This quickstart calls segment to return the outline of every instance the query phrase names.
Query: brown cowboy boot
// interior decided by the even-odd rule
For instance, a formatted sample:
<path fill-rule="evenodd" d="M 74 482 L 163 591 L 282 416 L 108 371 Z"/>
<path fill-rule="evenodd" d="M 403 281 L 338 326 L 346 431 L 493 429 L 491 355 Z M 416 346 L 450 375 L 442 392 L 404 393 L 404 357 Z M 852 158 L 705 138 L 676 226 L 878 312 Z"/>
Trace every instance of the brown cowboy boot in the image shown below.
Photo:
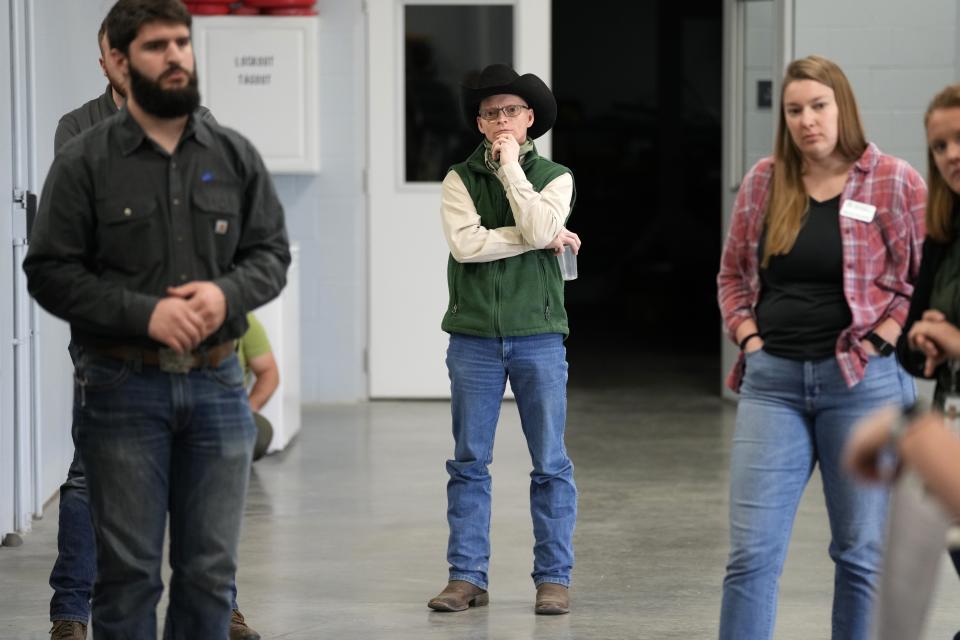
<path fill-rule="evenodd" d="M 428 602 L 428 607 L 436 611 L 447 612 L 463 611 L 470 607 L 478 607 L 487 605 L 489 601 L 488 592 L 469 582 L 460 580 L 451 580 L 443 591 Z"/>
<path fill-rule="evenodd" d="M 229 640 L 261 640 L 260 634 L 248 626 L 242 614 L 238 609 L 234 609 L 232 612 L 229 630 Z"/>
<path fill-rule="evenodd" d="M 537 586 L 537 591 L 535 605 L 535 613 L 543 615 L 556 615 L 569 613 L 570 607 L 570 601 L 568 588 L 560 584 L 545 582 Z"/>
<path fill-rule="evenodd" d="M 76 621 L 64 620 L 57 620 L 53 622 L 53 626 L 50 632 L 50 636 L 51 640 L 86 640 L 87 636 L 87 625 Z"/>

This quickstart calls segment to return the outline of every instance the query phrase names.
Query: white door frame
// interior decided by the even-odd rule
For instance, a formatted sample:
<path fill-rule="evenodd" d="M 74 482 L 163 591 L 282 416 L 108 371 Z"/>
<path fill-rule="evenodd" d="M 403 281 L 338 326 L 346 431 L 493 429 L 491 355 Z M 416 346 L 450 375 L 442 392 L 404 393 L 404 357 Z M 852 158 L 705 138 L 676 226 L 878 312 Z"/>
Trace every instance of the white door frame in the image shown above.
<path fill-rule="evenodd" d="M 4 0 L 0 31 L 6 34 L 10 64 L 5 68 L 2 78 L 6 93 L 2 98 L 4 107 L 0 111 L 0 122 L 5 122 L 6 143 L 1 146 L 9 152 L 0 165 L 0 192 L 10 208 L 10 215 L 0 234 L 0 243 L 10 251 L 0 272 L 2 297 L 5 308 L 0 325 L 0 436 L 0 467 L 5 470 L 0 493 L 0 532 L 6 542 L 15 543 L 20 539 L 15 535 L 31 530 L 33 518 L 42 512 L 40 485 L 40 429 L 35 419 L 38 400 L 35 393 L 35 354 L 32 343 L 35 326 L 35 308 L 27 293 L 26 282 L 21 266 L 26 250 L 26 192 L 32 188 L 35 172 L 32 155 L 32 104 L 34 89 L 31 55 L 32 5 L 24 0 Z"/>
<path fill-rule="evenodd" d="M 15 472 L 14 369 L 13 291 L 14 271 L 13 242 L 12 238 L 14 203 L 6 198 L 13 193 L 14 156 L 12 134 L 13 110 L 13 85 L 10 65 L 1 65 L 0 70 L 0 196 L 4 201 L 4 209 L 11 212 L 0 226 L 0 246 L 4 247 L 4 256 L 0 263 L 0 539 L 14 531 L 15 496 L 17 485 Z M 0 31 L 4 36 L 8 51 L 12 51 L 11 0 L 0 0 Z"/>
<path fill-rule="evenodd" d="M 513 7 L 514 34 L 514 63 L 519 73 L 534 73 L 550 84 L 551 56 L 550 0 L 366 0 L 368 27 L 368 170 L 367 174 L 369 254 L 368 379 L 370 398 L 448 398 L 449 384 L 444 363 L 447 338 L 439 326 L 447 304 L 446 267 L 448 249 L 440 227 L 441 183 L 406 183 L 404 175 L 404 23 L 405 5 L 509 5 Z M 538 150 L 549 157 L 551 146 L 549 134 L 537 139 Z"/>

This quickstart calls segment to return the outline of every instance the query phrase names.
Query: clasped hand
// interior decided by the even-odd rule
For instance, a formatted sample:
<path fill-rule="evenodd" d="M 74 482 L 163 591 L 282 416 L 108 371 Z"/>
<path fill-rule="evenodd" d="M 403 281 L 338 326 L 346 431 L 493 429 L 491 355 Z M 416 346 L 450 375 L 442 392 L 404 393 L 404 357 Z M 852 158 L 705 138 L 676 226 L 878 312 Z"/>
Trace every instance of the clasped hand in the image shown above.
<path fill-rule="evenodd" d="M 220 287 L 209 281 L 192 281 L 178 287 L 168 287 L 167 296 L 159 301 L 151 314 L 148 326 L 148 335 L 154 340 L 163 344 L 180 353 L 191 351 L 221 326 L 226 318 L 226 298 Z"/>
<path fill-rule="evenodd" d="M 924 375 L 928 377 L 932 376 L 935 370 L 948 359 L 960 358 L 960 329 L 948 322 L 942 312 L 932 309 L 925 312 L 920 320 L 913 324 L 908 334 L 908 342 L 912 349 L 922 351 L 926 358 L 924 369 Z"/>
<path fill-rule="evenodd" d="M 554 254 L 558 255 L 564 251 L 564 245 L 569 245 L 575 255 L 578 255 L 581 244 L 581 240 L 577 234 L 570 231 L 564 227 L 562 227 L 556 238 L 544 247 L 546 249 L 552 249 Z"/>

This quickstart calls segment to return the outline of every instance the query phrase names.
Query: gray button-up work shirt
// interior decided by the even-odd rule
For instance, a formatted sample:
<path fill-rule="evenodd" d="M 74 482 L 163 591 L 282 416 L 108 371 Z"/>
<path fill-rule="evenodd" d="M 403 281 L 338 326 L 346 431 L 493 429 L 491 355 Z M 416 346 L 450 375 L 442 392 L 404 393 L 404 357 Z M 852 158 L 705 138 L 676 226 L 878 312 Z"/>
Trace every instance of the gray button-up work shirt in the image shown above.
<path fill-rule="evenodd" d="M 54 147 L 57 152 L 68 141 L 80 133 L 118 112 L 118 108 L 114 100 L 112 87 L 108 84 L 104 93 L 61 117 L 54 136 Z"/>
<path fill-rule="evenodd" d="M 204 344 L 211 345 L 242 336 L 246 328 L 245 314 L 278 295 L 284 285 L 290 257 L 282 207 L 261 158 L 249 141 L 235 132 L 192 115 L 173 154 L 169 154 L 150 139 L 129 112 L 123 110 L 63 145 L 50 170 L 41 195 L 39 211 L 24 266 L 30 292 L 46 310 L 70 323 L 74 343 L 96 345 L 123 343 L 158 347 L 147 335 L 149 318 L 168 287 L 196 280 L 211 280 L 223 290 L 227 301 L 227 321 Z"/>

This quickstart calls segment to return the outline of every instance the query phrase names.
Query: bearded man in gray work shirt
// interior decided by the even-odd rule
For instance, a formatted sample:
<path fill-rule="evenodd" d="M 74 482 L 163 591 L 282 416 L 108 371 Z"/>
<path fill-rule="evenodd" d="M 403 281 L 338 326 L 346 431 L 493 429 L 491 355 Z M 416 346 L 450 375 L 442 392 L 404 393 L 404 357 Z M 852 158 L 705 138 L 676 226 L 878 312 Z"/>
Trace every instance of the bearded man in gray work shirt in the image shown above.
<path fill-rule="evenodd" d="M 95 541 L 90 514 L 86 480 L 79 455 L 76 450 L 65 481 L 61 486 L 58 517 L 57 557 L 48 582 L 54 591 L 50 602 L 51 640 L 86 640 L 90 614 L 90 601 L 96 574 Z M 66 114 L 59 120 L 54 138 L 55 152 L 74 137 L 115 114 L 124 106 L 127 92 L 120 69 L 109 53 L 111 48 L 107 33 L 107 24 L 105 19 L 98 30 L 99 64 L 108 82 L 105 92 Z M 248 625 L 237 603 L 236 580 L 232 584 L 232 610 L 229 640 L 258 640 L 261 636 Z M 195 117 L 215 123 L 214 117 L 206 107 L 200 105 L 195 112 Z"/>
<path fill-rule="evenodd" d="M 282 210 L 260 156 L 244 137 L 197 117 L 199 100 L 190 35 L 191 18 L 179 0 L 119 0 L 107 16 L 107 36 L 115 48 L 110 51 L 129 89 L 127 108 L 65 144 L 52 165 L 41 198 L 41 206 L 25 264 L 29 290 L 44 308 L 70 323 L 77 382 L 74 409 L 76 443 L 87 479 L 97 546 L 97 579 L 93 596 L 93 626 L 95 638 L 156 638 L 156 606 L 163 589 L 160 574 L 166 516 L 170 513 L 172 575 L 165 633 L 167 637 L 226 638 L 230 615 L 230 585 L 235 572 L 240 522 L 255 432 L 233 343 L 246 329 L 245 313 L 279 294 L 290 260 Z"/>

